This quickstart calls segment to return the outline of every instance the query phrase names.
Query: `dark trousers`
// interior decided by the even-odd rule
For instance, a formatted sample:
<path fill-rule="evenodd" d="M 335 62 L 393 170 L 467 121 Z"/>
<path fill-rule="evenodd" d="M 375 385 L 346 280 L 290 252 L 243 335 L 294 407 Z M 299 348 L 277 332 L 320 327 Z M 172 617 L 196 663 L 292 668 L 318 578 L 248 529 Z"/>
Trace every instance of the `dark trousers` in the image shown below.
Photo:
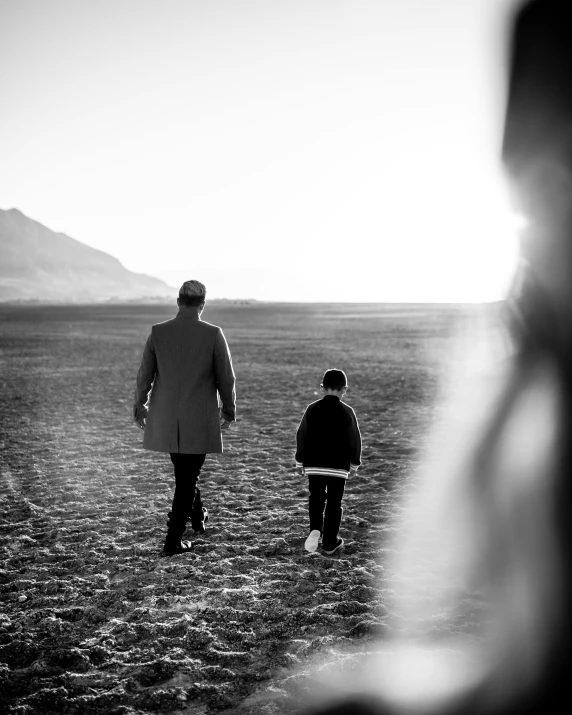
<path fill-rule="evenodd" d="M 169 453 L 174 466 L 175 482 L 175 489 L 171 511 L 171 519 L 179 523 L 186 523 L 190 517 L 192 527 L 197 530 L 203 519 L 203 505 L 198 484 L 200 472 L 206 458 L 206 454 L 193 454 Z"/>
<path fill-rule="evenodd" d="M 333 549 L 336 545 L 343 511 L 341 504 L 345 487 L 345 478 L 336 477 L 309 475 L 309 505 L 310 531 L 319 530 L 322 534 L 322 545 L 325 550 Z"/>

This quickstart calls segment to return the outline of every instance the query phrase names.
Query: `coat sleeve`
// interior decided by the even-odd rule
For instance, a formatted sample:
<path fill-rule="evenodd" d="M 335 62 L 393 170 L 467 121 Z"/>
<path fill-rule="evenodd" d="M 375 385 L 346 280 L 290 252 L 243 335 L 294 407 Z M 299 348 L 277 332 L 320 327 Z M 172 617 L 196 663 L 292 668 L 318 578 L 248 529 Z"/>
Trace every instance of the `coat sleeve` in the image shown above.
<path fill-rule="evenodd" d="M 302 467 L 304 462 L 306 441 L 308 429 L 307 420 L 307 410 L 303 416 L 296 434 L 296 441 L 297 447 L 295 455 L 296 467 Z"/>
<path fill-rule="evenodd" d="M 147 404 L 151 392 L 157 369 L 157 362 L 151 333 L 148 338 L 144 349 L 141 364 L 137 376 L 133 410 L 134 418 L 143 417 L 147 414 Z"/>
<path fill-rule="evenodd" d="M 351 413 L 351 422 L 349 439 L 350 449 L 350 465 L 353 470 L 357 470 L 361 463 L 361 452 L 362 446 L 361 439 L 361 435 L 358 422 L 355 413 L 352 408 Z"/>
<path fill-rule="evenodd" d="M 235 378 L 230 351 L 222 330 L 219 329 L 215 338 L 214 359 L 214 367 L 218 391 L 222 402 L 221 412 L 223 417 L 230 422 L 236 420 L 236 403 Z"/>

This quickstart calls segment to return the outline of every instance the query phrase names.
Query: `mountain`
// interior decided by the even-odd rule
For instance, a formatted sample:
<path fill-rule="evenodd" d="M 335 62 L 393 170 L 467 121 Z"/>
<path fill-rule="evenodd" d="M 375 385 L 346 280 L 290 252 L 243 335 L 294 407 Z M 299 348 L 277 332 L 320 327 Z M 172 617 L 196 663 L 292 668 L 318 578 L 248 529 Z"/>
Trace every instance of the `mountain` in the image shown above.
<path fill-rule="evenodd" d="M 0 302 L 19 300 L 36 300 L 50 302 L 86 302 L 152 300 L 176 297 L 177 291 L 159 279 L 129 271 L 115 258 L 104 252 L 90 247 L 62 233 L 57 233 L 27 217 L 17 209 L 0 210 Z"/>

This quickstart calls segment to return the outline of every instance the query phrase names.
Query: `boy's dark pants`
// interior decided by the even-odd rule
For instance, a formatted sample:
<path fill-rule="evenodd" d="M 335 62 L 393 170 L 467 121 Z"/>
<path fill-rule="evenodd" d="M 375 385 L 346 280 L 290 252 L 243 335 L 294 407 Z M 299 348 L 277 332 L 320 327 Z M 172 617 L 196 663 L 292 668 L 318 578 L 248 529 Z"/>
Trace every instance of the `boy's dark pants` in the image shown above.
<path fill-rule="evenodd" d="M 322 545 L 325 550 L 333 549 L 336 545 L 343 511 L 341 504 L 345 487 L 345 479 L 340 477 L 309 475 L 309 505 L 310 531 L 319 530 L 322 534 Z"/>
<path fill-rule="evenodd" d="M 171 460 L 174 466 L 175 482 L 175 489 L 170 516 L 171 521 L 177 524 L 186 524 L 189 517 L 194 530 L 199 528 L 203 519 L 203 504 L 201 498 L 200 490 L 197 485 L 201 469 L 206 458 L 206 454 L 192 454 L 170 453 Z"/>

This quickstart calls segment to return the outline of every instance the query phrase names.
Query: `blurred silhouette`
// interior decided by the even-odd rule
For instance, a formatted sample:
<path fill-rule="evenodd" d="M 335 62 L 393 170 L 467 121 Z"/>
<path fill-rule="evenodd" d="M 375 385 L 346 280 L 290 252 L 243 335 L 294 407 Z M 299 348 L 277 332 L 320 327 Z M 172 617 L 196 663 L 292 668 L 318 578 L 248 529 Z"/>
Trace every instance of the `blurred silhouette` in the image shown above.
<path fill-rule="evenodd" d="M 507 304 L 513 347 L 510 357 L 487 378 L 485 399 L 464 402 L 463 435 L 451 437 L 436 464 L 428 464 L 395 546 L 399 553 L 395 575 L 414 583 L 428 574 L 427 559 L 432 559 L 437 586 L 430 605 L 419 587 L 396 593 L 396 609 L 405 622 L 398 639 L 379 645 L 379 652 L 345 679 L 353 681 L 344 688 L 325 682 L 329 701 L 311 711 L 323 715 L 380 715 L 384 713 L 495 714 L 568 712 L 571 698 L 567 682 L 570 647 L 568 616 L 571 568 L 569 527 L 572 399 L 572 26 L 567 19 L 567 4 L 558 0 L 535 0 L 520 7 L 514 18 L 508 96 L 502 153 L 516 210 L 526 220 L 521 241 L 521 261 Z M 445 609 L 452 620 L 466 618 L 468 626 L 437 630 L 430 622 Z M 454 423 L 459 414 L 454 406 L 449 417 Z M 485 394 L 480 383 L 472 396 Z"/>

